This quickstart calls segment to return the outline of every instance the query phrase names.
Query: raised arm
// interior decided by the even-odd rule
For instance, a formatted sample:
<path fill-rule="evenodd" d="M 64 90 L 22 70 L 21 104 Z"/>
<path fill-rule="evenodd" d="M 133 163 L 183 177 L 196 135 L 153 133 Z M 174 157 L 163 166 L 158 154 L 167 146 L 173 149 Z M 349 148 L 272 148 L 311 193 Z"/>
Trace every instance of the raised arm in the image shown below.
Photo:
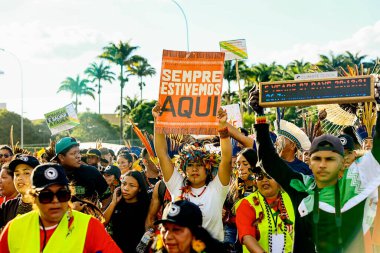
<path fill-rule="evenodd" d="M 221 182 L 224 186 L 228 185 L 230 181 L 230 177 L 232 170 L 231 164 L 232 156 L 232 148 L 231 141 L 229 135 L 229 130 L 226 122 L 227 118 L 227 114 L 224 110 L 220 108 L 218 112 L 218 117 L 219 123 L 218 130 L 220 139 L 221 155 L 221 161 L 219 165 L 218 171 L 218 175 Z"/>
<path fill-rule="evenodd" d="M 168 182 L 170 179 L 173 173 L 174 169 L 174 167 L 168 154 L 168 149 L 165 135 L 163 134 L 157 133 L 155 129 L 154 132 L 154 145 L 156 154 L 159 160 L 160 167 L 163 175 L 164 181 Z M 157 103 L 153 109 L 152 108 L 152 113 L 154 120 L 156 123 L 156 119 L 162 111 L 161 110 L 161 106 Z"/>
<path fill-rule="evenodd" d="M 159 195 L 159 186 L 161 182 L 161 180 L 155 184 L 155 186 L 153 192 L 147 217 L 145 223 L 145 229 L 147 230 L 150 228 L 154 227 L 153 224 L 156 218 L 158 212 L 162 203 L 160 202 Z"/>
<path fill-rule="evenodd" d="M 246 136 L 238 130 L 238 129 L 227 122 L 226 125 L 227 123 L 228 130 L 231 138 L 235 139 L 237 141 L 245 147 L 248 148 L 252 148 L 254 143 L 254 139 L 250 138 L 251 137 Z"/>
<path fill-rule="evenodd" d="M 256 113 L 256 124 L 255 125 L 257 150 L 258 154 L 258 159 L 260 163 L 262 168 L 271 176 L 283 187 L 285 191 L 289 192 L 294 190 L 290 185 L 290 181 L 293 179 L 300 179 L 302 182 L 302 175 L 293 171 L 285 162 L 284 160 L 280 158 L 274 147 L 270 137 L 269 128 L 269 124 L 266 123 L 266 119 L 263 112 L 263 108 L 259 106 L 259 94 L 258 90 L 250 90 L 250 105 Z"/>

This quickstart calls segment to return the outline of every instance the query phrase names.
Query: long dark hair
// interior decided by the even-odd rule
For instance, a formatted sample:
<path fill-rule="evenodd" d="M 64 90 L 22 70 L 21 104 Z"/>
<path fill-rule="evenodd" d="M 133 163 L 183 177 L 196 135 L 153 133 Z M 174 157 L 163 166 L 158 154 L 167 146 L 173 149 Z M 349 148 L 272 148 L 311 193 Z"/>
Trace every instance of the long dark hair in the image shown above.
<path fill-rule="evenodd" d="M 130 176 L 136 179 L 139 185 L 139 190 L 137 194 L 137 200 L 143 205 L 148 207 L 149 205 L 149 198 L 148 196 L 146 183 L 144 178 L 140 171 L 131 170 L 127 172 L 123 177 Z"/>
<path fill-rule="evenodd" d="M 244 181 L 237 176 L 236 176 L 233 181 L 231 185 L 229 193 L 227 198 L 230 203 L 232 204 L 236 201 L 243 197 L 244 183 Z M 256 151 L 251 148 L 246 148 L 239 152 L 237 156 L 241 155 L 246 159 L 250 166 L 250 167 L 249 171 L 252 173 L 255 167 L 258 160 Z"/>

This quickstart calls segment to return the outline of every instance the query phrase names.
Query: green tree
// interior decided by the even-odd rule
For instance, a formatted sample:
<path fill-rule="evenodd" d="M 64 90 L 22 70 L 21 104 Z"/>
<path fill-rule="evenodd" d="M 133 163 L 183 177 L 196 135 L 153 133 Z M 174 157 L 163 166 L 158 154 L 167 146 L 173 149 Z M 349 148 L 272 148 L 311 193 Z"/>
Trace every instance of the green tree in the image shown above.
<path fill-rule="evenodd" d="M 139 79 L 139 83 L 138 83 L 140 90 L 140 99 L 142 102 L 142 91 L 144 86 L 146 86 L 145 82 L 143 82 L 143 78 L 147 76 L 152 76 L 156 74 L 156 70 L 151 66 L 145 58 L 144 58 L 129 66 L 129 69 L 130 73 L 138 77 Z"/>
<path fill-rule="evenodd" d="M 98 113 L 85 112 L 78 115 L 81 124 L 74 128 L 70 136 L 77 138 L 83 142 L 93 142 L 99 139 L 104 140 L 102 141 L 109 140 L 107 141 L 113 140 L 117 140 L 119 134 L 118 130 L 114 127 Z"/>
<path fill-rule="evenodd" d="M 131 111 L 142 103 L 144 101 L 139 100 L 136 95 L 132 98 L 128 96 L 124 98 L 125 103 L 123 105 L 123 109 L 121 113 L 120 112 L 120 106 L 117 107 L 115 111 L 119 113 L 119 115 L 122 115 L 123 119 L 126 115 L 130 115 Z"/>
<path fill-rule="evenodd" d="M 111 43 L 107 46 L 103 48 L 103 53 L 99 57 L 107 60 L 116 65 L 120 68 L 119 76 L 118 78 L 120 82 L 120 104 L 119 108 L 123 108 L 123 91 L 125 84 L 128 80 L 128 71 L 124 71 L 129 68 L 125 68 L 130 66 L 134 63 L 143 58 L 133 53 L 139 48 L 136 46 L 131 46 L 128 41 L 124 43 L 120 40 L 118 44 Z M 120 110 L 120 144 L 124 143 L 123 142 L 123 119 L 122 110 Z M 123 75 L 126 74 L 126 76 Z"/>
<path fill-rule="evenodd" d="M 70 92 L 72 97 L 75 96 L 75 102 L 74 100 L 76 112 L 78 112 L 78 106 L 79 102 L 78 99 L 80 96 L 84 96 L 84 95 L 92 97 L 95 101 L 95 97 L 94 94 L 95 90 L 91 87 L 88 87 L 89 80 L 85 79 L 81 80 L 79 74 L 75 79 L 71 77 L 67 77 L 61 84 L 57 92 L 58 93 L 62 91 L 65 91 Z"/>
<path fill-rule="evenodd" d="M 346 67 L 345 60 L 346 62 L 344 55 L 340 54 L 336 55 L 333 54 L 333 52 L 329 52 L 329 55 L 319 55 L 320 59 L 316 64 L 316 65 L 320 71 L 324 72 L 329 71 L 333 71 L 339 69 L 339 67 L 341 67 L 345 68 Z"/>
<path fill-rule="evenodd" d="M 130 118 L 134 121 L 133 122 L 137 123 L 139 128 L 147 131 L 148 133 L 153 134 L 153 130 L 154 124 L 153 125 L 154 120 L 151 112 L 157 101 L 153 100 L 154 101 L 146 102 L 142 103 L 132 110 L 130 114 Z"/>
<path fill-rule="evenodd" d="M 114 76 L 115 74 L 111 71 L 110 70 L 110 66 L 105 66 L 102 61 L 99 65 L 95 62 L 94 61 L 85 71 L 85 72 L 91 80 L 89 81 L 93 82 L 97 81 L 96 87 L 98 88 L 97 94 L 98 92 L 98 96 L 99 102 L 98 100 L 99 105 L 98 112 L 100 115 L 101 111 L 101 87 L 102 89 L 101 81 L 103 80 L 112 83 L 113 80 L 115 80 Z"/>
<path fill-rule="evenodd" d="M 9 111 L 5 109 L 0 109 L 0 123 L 2 127 L 0 129 L 0 143 L 10 145 L 10 136 L 11 128 L 13 125 L 13 144 L 20 143 L 21 137 L 21 119 L 20 115 Z M 24 147 L 26 143 L 27 144 L 36 143 L 36 140 L 33 138 L 37 135 L 36 130 L 32 123 L 29 119 L 23 118 L 23 125 Z"/>

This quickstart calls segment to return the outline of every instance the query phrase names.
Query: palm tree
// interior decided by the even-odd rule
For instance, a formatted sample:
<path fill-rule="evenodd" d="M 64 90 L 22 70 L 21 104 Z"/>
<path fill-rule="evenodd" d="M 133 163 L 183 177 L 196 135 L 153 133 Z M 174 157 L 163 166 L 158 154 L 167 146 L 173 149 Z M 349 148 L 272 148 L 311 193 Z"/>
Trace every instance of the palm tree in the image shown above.
<path fill-rule="evenodd" d="M 98 91 L 97 91 L 99 99 L 99 115 L 101 112 L 101 101 L 100 97 L 102 85 L 101 84 L 101 80 L 107 81 L 111 83 L 114 79 L 115 80 L 114 76 L 115 74 L 114 73 L 110 71 L 110 66 L 104 66 L 102 61 L 99 65 L 95 62 L 94 61 L 85 71 L 85 72 L 91 80 L 91 82 L 93 82 L 97 81 L 96 87 L 98 88 Z"/>
<path fill-rule="evenodd" d="M 139 48 L 136 46 L 132 46 L 127 42 L 124 43 L 120 40 L 118 44 L 113 43 L 109 43 L 109 45 L 103 48 L 104 52 L 98 57 L 105 59 L 115 64 L 120 67 L 120 74 L 118 78 L 120 81 L 120 108 L 123 108 L 123 91 L 125 84 L 128 80 L 128 71 L 126 71 L 127 76 L 124 76 L 125 68 L 131 65 L 141 59 L 142 57 L 134 55 L 134 51 Z M 123 142 L 123 119 L 122 110 L 120 110 L 120 144 L 124 143 Z"/>
<path fill-rule="evenodd" d="M 223 79 L 227 80 L 228 88 L 227 92 L 224 93 L 224 97 L 226 98 L 226 103 L 230 105 L 232 97 L 234 95 L 231 91 L 231 81 L 235 81 L 237 80 L 236 71 L 236 60 L 234 65 L 232 61 L 225 61 L 224 64 L 224 74 Z M 241 76 L 245 83 L 248 78 L 247 73 L 251 74 L 252 73 L 247 71 L 247 66 L 244 62 L 240 62 L 239 61 L 238 66 L 239 75 L 244 74 Z"/>
<path fill-rule="evenodd" d="M 140 105 L 140 104 L 144 102 L 144 100 L 139 100 L 136 95 L 132 98 L 128 96 L 127 95 L 124 99 L 125 103 L 123 104 L 123 108 L 121 112 L 121 113 L 123 116 L 124 119 L 125 115 L 129 115 L 133 109 Z M 120 115 L 120 106 L 118 106 L 115 111 L 116 113 L 117 111 Z"/>
<path fill-rule="evenodd" d="M 347 65 L 355 66 L 360 66 L 360 65 L 367 56 L 368 55 L 359 55 L 359 52 L 355 54 L 355 55 L 348 51 L 346 51 L 344 56 L 346 60 Z"/>
<path fill-rule="evenodd" d="M 143 77 L 155 75 L 156 74 L 156 70 L 151 66 L 145 58 L 142 58 L 142 59 L 138 61 L 130 66 L 129 65 L 129 70 L 132 74 L 137 76 L 139 79 L 139 83 L 138 83 L 140 90 L 140 101 L 142 101 L 142 91 L 144 86 L 146 85 L 144 81 L 143 83 Z"/>
<path fill-rule="evenodd" d="M 78 97 L 85 95 L 89 96 L 95 99 L 94 93 L 95 91 L 92 87 L 88 87 L 89 80 L 85 79 L 81 80 L 79 75 L 76 75 L 78 76 L 74 79 L 71 77 L 67 77 L 61 84 L 57 92 L 58 93 L 62 91 L 65 91 L 70 92 L 72 97 L 75 95 L 75 107 L 77 113 L 78 111 Z"/>
<path fill-rule="evenodd" d="M 331 71 L 338 70 L 340 66 L 341 67 L 345 68 L 345 58 L 343 55 L 339 54 L 335 56 L 332 51 L 331 53 L 330 51 L 329 56 L 323 55 L 319 55 L 320 59 L 320 61 L 316 63 L 316 66 L 322 71 Z"/>

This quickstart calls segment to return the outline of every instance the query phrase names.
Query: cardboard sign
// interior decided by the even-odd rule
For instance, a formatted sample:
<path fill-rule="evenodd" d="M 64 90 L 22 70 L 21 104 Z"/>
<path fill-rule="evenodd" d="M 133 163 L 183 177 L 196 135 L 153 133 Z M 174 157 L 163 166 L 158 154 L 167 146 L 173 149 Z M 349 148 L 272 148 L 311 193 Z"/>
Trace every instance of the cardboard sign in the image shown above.
<path fill-rule="evenodd" d="M 158 133 L 173 134 L 196 134 L 213 135 L 217 133 L 218 121 L 216 117 L 221 103 L 224 63 L 224 53 L 218 52 L 196 52 L 174 51 L 164 50 L 163 54 L 159 94 L 159 100 L 162 110 L 162 114 L 158 117 L 155 125 L 155 129 Z"/>
<path fill-rule="evenodd" d="M 307 80 L 281 81 L 277 82 L 266 82 L 260 83 L 260 96 L 259 100 L 260 106 L 267 107 L 294 106 L 299 105 L 331 104 L 336 103 L 342 104 L 345 103 L 353 103 L 370 101 L 374 101 L 374 76 L 356 76 L 354 77 L 324 78 L 325 79 Z"/>
<path fill-rule="evenodd" d="M 80 124 L 73 104 L 72 103 L 62 108 L 55 110 L 55 111 L 44 114 L 47 124 L 52 134 L 53 135 L 63 131 L 71 129 Z"/>
<path fill-rule="evenodd" d="M 228 118 L 228 123 L 237 128 L 242 127 L 243 127 L 242 118 L 242 116 L 240 110 L 239 104 L 232 104 L 230 105 L 226 105 L 221 107 L 226 110 Z"/>
<path fill-rule="evenodd" d="M 248 57 L 247 52 L 246 43 L 245 39 L 238 39 L 240 40 L 222 41 L 219 43 L 221 52 L 225 52 L 225 61 L 234 60 L 247 59 Z"/>

